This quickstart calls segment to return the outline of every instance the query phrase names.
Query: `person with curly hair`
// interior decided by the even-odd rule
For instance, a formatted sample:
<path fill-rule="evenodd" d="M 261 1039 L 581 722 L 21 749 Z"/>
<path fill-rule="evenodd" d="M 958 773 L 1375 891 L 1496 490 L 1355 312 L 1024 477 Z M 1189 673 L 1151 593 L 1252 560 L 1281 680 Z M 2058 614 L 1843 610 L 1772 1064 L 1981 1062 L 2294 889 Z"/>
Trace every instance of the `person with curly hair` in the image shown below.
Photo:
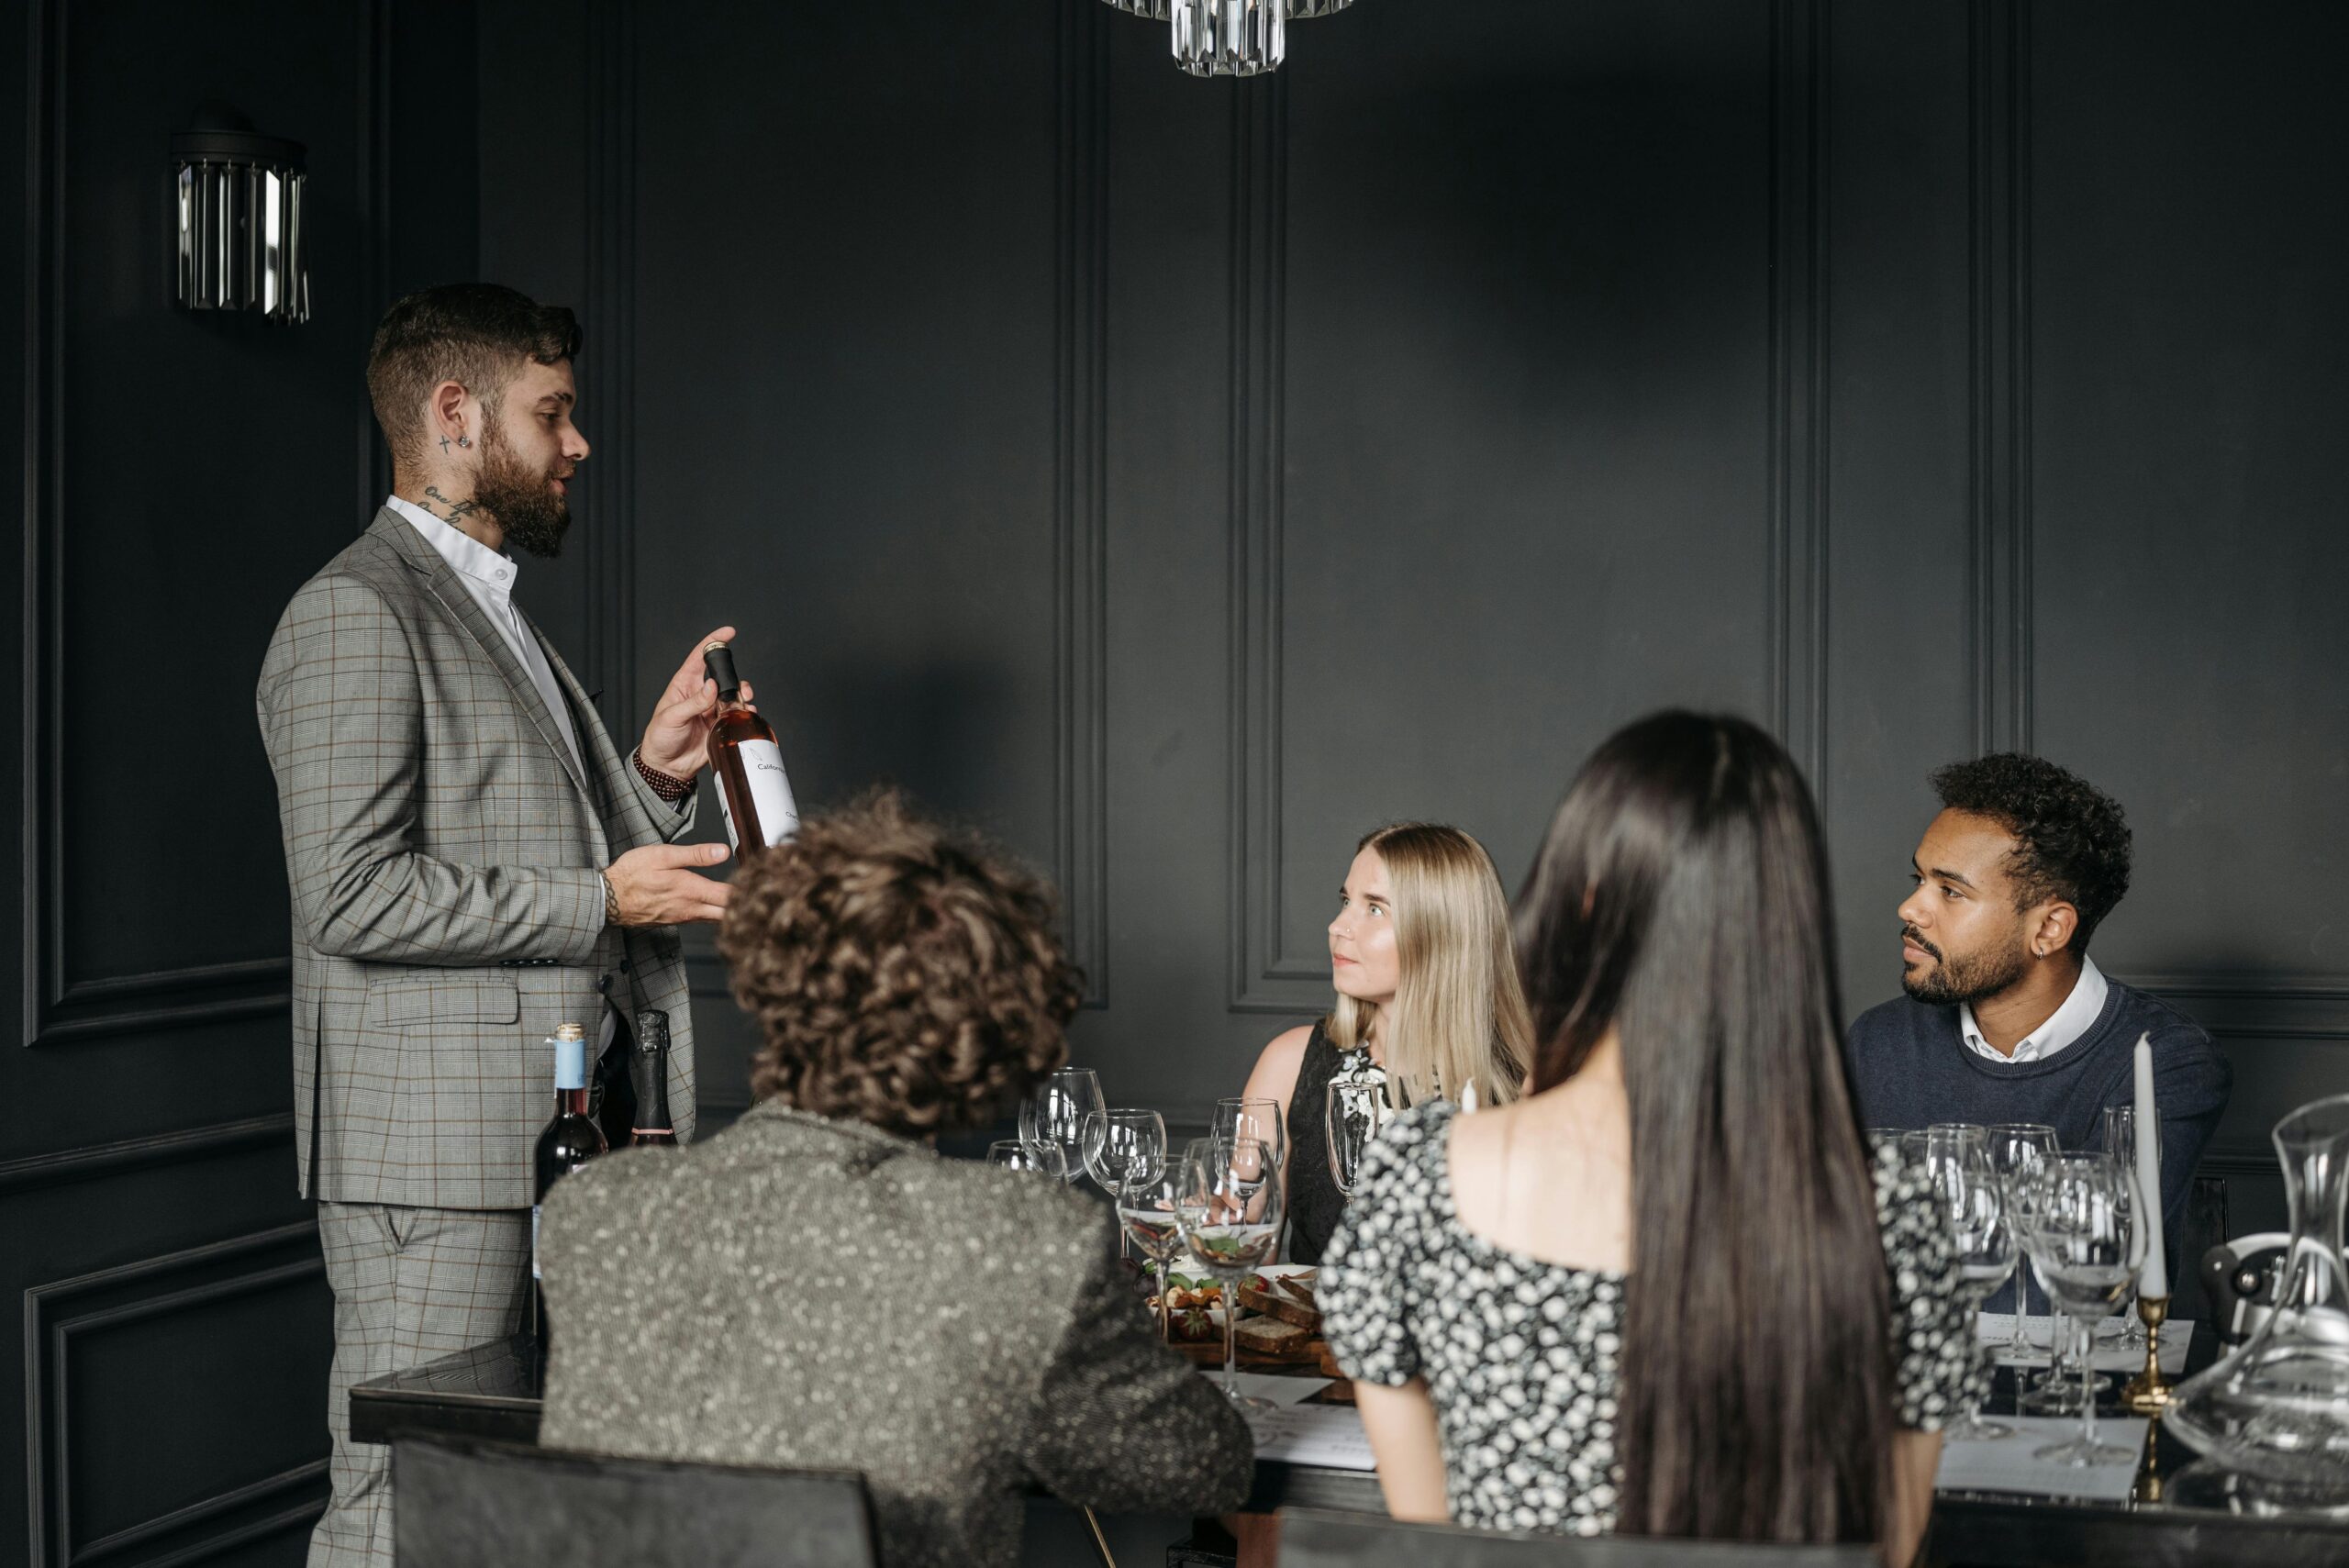
<path fill-rule="evenodd" d="M 2133 1046 L 2150 1036 L 2161 1129 L 2165 1236 L 2178 1238 L 2197 1159 L 2222 1115 L 2231 1089 L 2231 1067 L 2200 1026 L 2156 997 L 2106 976 L 2088 955 L 2089 940 L 2129 888 L 2132 838 L 2121 805 L 2073 773 L 2037 756 L 2001 752 L 1952 764 L 1931 775 L 1943 808 L 1927 828 L 1911 863 L 1912 891 L 1898 907 L 1904 995 L 1862 1014 L 1847 1036 L 1854 1079 L 1869 1126 L 1917 1129 L 1937 1122 L 2037 1123 L 2054 1127 L 2064 1149 L 2100 1147 L 2102 1109 L 2133 1100 Z"/>
<path fill-rule="evenodd" d="M 803 825 L 796 840 L 744 857 L 718 937 L 735 996 L 763 1037 L 751 1065 L 756 1104 L 728 1131 L 688 1149 L 629 1151 L 591 1162 L 549 1193 L 540 1251 L 552 1333 L 541 1440 L 551 1446 L 625 1456 L 859 1471 L 869 1486 L 882 1564 L 1008 1567 L 1018 1560 L 1024 1492 L 1038 1483 L 1071 1502 L 1101 1508 L 1215 1514 L 1239 1507 L 1252 1480 L 1252 1445 L 1243 1419 L 1211 1385 L 1162 1343 L 1117 1260 L 1113 1220 L 1057 1181 L 938 1154 L 937 1135 L 991 1125 L 1065 1058 L 1064 1029 L 1080 1002 L 1080 977 L 1055 938 L 1050 889 L 985 844 L 919 819 L 889 793 Z"/>

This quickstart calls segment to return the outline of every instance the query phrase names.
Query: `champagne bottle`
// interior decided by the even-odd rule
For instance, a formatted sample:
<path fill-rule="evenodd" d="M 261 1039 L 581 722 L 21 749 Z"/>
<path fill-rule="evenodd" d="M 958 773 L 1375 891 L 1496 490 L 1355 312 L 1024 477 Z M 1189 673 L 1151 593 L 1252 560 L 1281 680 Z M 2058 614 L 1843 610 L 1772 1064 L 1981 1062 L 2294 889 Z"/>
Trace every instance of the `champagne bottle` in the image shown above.
<path fill-rule="evenodd" d="M 669 1042 L 669 1019 L 666 1011 L 647 1008 L 635 1014 L 635 1045 L 630 1062 L 636 1108 L 629 1140 L 630 1147 L 658 1146 L 674 1147 L 677 1143 L 668 1106 L 666 1080 Z"/>
<path fill-rule="evenodd" d="M 796 834 L 798 817 L 774 732 L 766 720 L 743 703 L 729 646 L 720 639 L 706 646 L 704 656 L 707 672 L 718 689 L 719 709 L 710 736 L 709 750 L 729 840 L 739 856 L 746 843 L 754 849 L 782 842 Z"/>
<path fill-rule="evenodd" d="M 535 1193 L 531 1212 L 531 1260 L 533 1326 L 541 1351 L 549 1342 L 549 1324 L 540 1281 L 539 1236 L 541 1211 L 548 1191 L 559 1178 L 607 1151 L 602 1129 L 589 1117 L 584 1033 L 581 1024 L 562 1023 L 551 1040 L 555 1051 L 556 1112 L 537 1140 L 534 1158 Z"/>

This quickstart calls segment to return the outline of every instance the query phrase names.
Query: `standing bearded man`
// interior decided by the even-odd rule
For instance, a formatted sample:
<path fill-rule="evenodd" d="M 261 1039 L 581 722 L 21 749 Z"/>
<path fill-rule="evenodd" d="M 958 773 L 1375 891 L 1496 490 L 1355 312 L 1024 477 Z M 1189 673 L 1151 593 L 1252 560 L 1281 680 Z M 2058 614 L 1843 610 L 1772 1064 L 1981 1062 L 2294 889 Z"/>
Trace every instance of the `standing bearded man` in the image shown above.
<path fill-rule="evenodd" d="M 294 1073 L 300 1189 L 316 1199 L 335 1310 L 336 1348 L 329 1389 L 332 1497 L 309 1550 L 311 1568 L 393 1562 L 388 1448 L 349 1440 L 348 1392 L 352 1385 L 515 1331 L 529 1274 L 533 1140 L 548 1113 L 555 1026 L 578 1021 L 607 1052 L 626 1050 L 625 1012 L 657 1007 L 672 1014 L 669 1096 L 681 1140 L 694 1126 L 692 1032 L 677 924 L 718 919 L 729 889 L 692 870 L 724 859 L 722 846 L 681 846 L 718 702 L 696 652 L 676 672 L 631 755 L 618 752 L 587 695 L 512 598 L 517 566 L 505 549 L 553 557 L 568 525 L 567 482 L 591 449 L 572 420 L 580 333 L 573 314 L 490 284 L 434 287 L 398 301 L 377 328 L 367 372 L 373 406 L 395 460 L 395 492 L 363 534 L 296 592 L 268 647 L 256 699 L 278 792 L 292 902 Z"/>

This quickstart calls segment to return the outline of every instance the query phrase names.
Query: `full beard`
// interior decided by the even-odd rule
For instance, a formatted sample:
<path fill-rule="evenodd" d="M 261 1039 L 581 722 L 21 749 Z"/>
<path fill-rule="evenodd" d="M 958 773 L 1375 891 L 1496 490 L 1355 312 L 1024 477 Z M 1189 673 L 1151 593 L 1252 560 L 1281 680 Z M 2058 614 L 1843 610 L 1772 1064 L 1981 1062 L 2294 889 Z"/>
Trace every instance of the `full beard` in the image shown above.
<path fill-rule="evenodd" d="M 566 499 L 550 488 L 554 471 L 534 471 L 505 441 L 495 419 L 484 425 L 482 468 L 473 488 L 473 499 L 500 525 L 507 543 L 538 558 L 557 557 L 571 519 Z"/>
<path fill-rule="evenodd" d="M 1952 960 L 1929 948 L 1939 961 L 1920 977 L 1910 978 L 1904 970 L 1903 987 L 1909 997 L 1931 1006 L 1971 1005 L 2003 992 L 2021 979 L 2027 964 L 2023 940 L 2019 936 L 2010 946 L 1982 951 Z M 1923 945 L 1913 932 L 1903 932 L 1909 940 Z"/>

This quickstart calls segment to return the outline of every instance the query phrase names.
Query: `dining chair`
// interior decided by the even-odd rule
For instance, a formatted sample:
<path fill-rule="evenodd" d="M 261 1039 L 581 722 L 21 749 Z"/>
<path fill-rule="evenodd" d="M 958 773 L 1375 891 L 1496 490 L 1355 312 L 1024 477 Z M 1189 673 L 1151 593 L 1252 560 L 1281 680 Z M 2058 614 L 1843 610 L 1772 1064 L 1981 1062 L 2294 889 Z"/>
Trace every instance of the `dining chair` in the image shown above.
<path fill-rule="evenodd" d="M 536 1562 L 581 1568 L 873 1568 L 876 1562 L 870 1506 L 862 1477 L 852 1473 L 791 1471 L 605 1457 L 506 1443 L 405 1439 L 394 1442 L 395 1538 L 396 1568 L 506 1568 Z"/>
<path fill-rule="evenodd" d="M 1373 1515 L 1291 1508 L 1283 1510 L 1279 1554 L 1281 1568 L 1880 1568 L 1881 1557 L 1870 1545 L 1809 1547 L 1618 1536 L 1531 1537 L 1462 1529 L 1447 1525 L 1405 1523 Z"/>

